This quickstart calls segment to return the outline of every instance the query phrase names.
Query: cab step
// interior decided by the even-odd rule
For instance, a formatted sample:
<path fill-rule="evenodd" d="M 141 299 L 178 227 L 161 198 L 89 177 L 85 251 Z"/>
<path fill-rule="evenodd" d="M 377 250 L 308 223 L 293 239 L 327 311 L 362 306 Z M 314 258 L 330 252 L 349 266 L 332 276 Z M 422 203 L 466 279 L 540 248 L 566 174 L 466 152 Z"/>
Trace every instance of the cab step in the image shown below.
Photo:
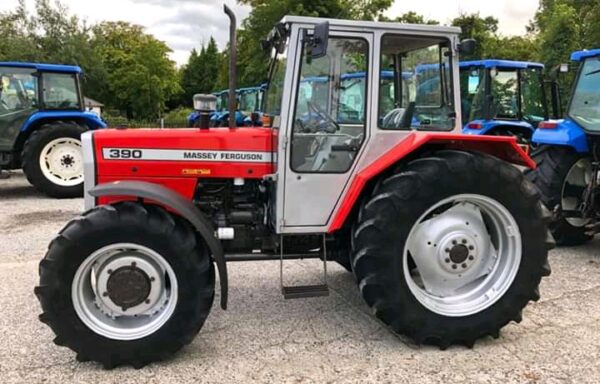
<path fill-rule="evenodd" d="M 292 286 L 287 286 L 282 287 L 282 292 L 285 299 L 291 299 L 304 298 L 329 296 L 329 287 L 325 284 L 320 284 L 318 285 Z"/>
<path fill-rule="evenodd" d="M 287 286 L 284 285 L 283 267 L 283 262 L 285 258 L 284 249 L 284 236 L 282 235 L 280 239 L 280 277 L 281 289 L 284 299 L 292 299 L 316 297 L 323 297 L 329 295 L 329 288 L 327 284 L 327 258 L 326 239 L 325 235 L 322 235 L 322 246 L 320 252 L 322 253 L 323 267 L 323 282 L 320 284 L 309 285 Z"/>

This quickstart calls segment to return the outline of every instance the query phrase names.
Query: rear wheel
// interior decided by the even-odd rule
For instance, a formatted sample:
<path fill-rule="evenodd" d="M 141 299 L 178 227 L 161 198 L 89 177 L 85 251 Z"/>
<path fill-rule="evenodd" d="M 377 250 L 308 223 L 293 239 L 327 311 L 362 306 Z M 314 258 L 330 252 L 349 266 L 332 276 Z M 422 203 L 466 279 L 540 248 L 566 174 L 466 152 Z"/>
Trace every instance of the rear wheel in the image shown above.
<path fill-rule="evenodd" d="M 124 364 L 140 367 L 153 361 L 164 359 L 192 341 L 208 316 L 213 301 L 215 275 L 208 251 L 187 222 L 157 207 L 128 202 L 112 206 L 101 206 L 70 222 L 50 245 L 47 255 L 40 264 L 40 286 L 35 289 L 44 311 L 40 319 L 49 325 L 56 334 L 55 343 L 76 351 L 78 360 L 98 361 L 108 368 Z"/>
<path fill-rule="evenodd" d="M 476 339 L 488 335 L 497 336 L 501 328 L 512 320 L 520 321 L 522 310 L 530 300 L 539 300 L 538 286 L 542 277 L 550 274 L 546 252 L 554 245 L 543 221 L 550 215 L 538 201 L 535 189 L 516 168 L 493 157 L 457 151 L 440 151 L 429 157 L 415 160 L 400 168 L 395 174 L 380 182 L 361 210 L 354 235 L 352 263 L 362 295 L 377 316 L 397 332 L 406 334 L 420 343 L 430 343 L 445 348 L 452 344 L 473 345 Z"/>
<path fill-rule="evenodd" d="M 578 211 L 581 206 L 584 192 L 591 180 L 592 172 L 591 158 L 579 155 L 568 147 L 550 146 L 544 146 L 533 152 L 533 158 L 537 165 L 537 169 L 526 171 L 526 176 L 537 188 L 541 195 L 542 202 L 555 213 L 549 227 L 558 245 L 578 245 L 590 240 L 592 236 L 586 234 L 586 225 L 590 220 L 578 218 L 566 218 L 560 213 L 564 210 Z"/>
<path fill-rule="evenodd" d="M 22 154 L 23 169 L 28 180 L 35 188 L 52 197 L 61 198 L 79 197 L 83 195 L 83 156 L 80 137 L 86 128 L 74 122 L 56 122 L 48 124 L 33 132 L 26 142 Z"/>

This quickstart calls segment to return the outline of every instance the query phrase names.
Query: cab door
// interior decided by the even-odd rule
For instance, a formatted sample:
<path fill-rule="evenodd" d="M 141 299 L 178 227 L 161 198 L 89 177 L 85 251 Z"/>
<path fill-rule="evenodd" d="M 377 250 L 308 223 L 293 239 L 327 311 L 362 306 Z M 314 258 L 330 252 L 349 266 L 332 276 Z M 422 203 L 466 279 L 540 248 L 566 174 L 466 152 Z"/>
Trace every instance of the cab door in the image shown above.
<path fill-rule="evenodd" d="M 2 67 L 0 72 L 0 151 L 13 151 L 15 142 L 25 122 L 38 109 L 38 78 L 35 74 L 35 69 L 22 68 Z"/>
<path fill-rule="evenodd" d="M 326 225 L 352 173 L 366 137 L 370 111 L 367 107 L 370 97 L 371 81 L 370 64 L 372 60 L 372 48 L 373 36 L 369 33 L 330 33 L 326 56 L 307 60 L 302 42 L 304 33 L 302 28 L 297 35 L 296 55 L 299 59 L 294 76 L 289 116 L 281 132 L 286 134 L 284 142 L 286 159 L 283 171 L 283 208 L 280 232 L 320 232 Z M 317 86 L 306 86 L 309 81 L 318 82 Z"/>

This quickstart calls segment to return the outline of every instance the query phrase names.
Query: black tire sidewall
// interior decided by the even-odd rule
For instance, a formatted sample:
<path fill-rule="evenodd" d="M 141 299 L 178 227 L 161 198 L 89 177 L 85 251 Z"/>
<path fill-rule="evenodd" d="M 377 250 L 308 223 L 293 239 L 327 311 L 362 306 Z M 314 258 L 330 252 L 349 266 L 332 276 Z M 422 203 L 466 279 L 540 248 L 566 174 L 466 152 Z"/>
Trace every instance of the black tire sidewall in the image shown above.
<path fill-rule="evenodd" d="M 386 287 L 385 293 L 389 308 L 384 313 L 384 320 L 400 332 L 406 332 L 413 335 L 425 335 L 424 338 L 447 338 L 452 342 L 477 338 L 490 333 L 490 330 L 498 329 L 517 316 L 530 299 L 529 294 L 540 282 L 539 270 L 547 255 L 544 245 L 546 230 L 532 213 L 539 209 L 537 201 L 531 198 L 515 198 L 522 194 L 520 173 L 509 165 L 487 156 L 481 156 L 474 169 L 460 169 L 453 172 L 444 172 L 444 166 L 440 163 L 440 170 L 420 174 L 423 181 L 418 187 L 418 193 L 408 200 L 396 198 L 394 191 L 389 190 L 384 182 L 379 191 L 380 194 L 390 193 L 392 212 L 380 219 L 379 229 L 386 235 L 377 246 L 391 261 L 389 268 L 380 268 L 378 272 Z M 434 205 L 447 198 L 461 194 L 478 194 L 494 199 L 505 207 L 513 217 L 518 225 L 522 241 L 522 252 L 519 270 L 507 291 L 494 304 L 475 314 L 457 317 L 445 316 L 432 311 L 424 306 L 414 295 L 409 287 L 404 274 L 404 250 L 407 238 L 416 221 Z M 452 335 L 442 336 L 451 331 Z"/>
<path fill-rule="evenodd" d="M 46 145 L 55 139 L 64 138 L 73 138 L 81 141 L 81 134 L 87 130 L 86 127 L 74 123 L 66 122 L 58 122 L 45 125 L 33 132 L 26 142 L 22 154 L 22 164 L 24 173 L 31 184 L 40 191 L 52 197 L 59 198 L 70 198 L 83 196 L 83 180 L 79 184 L 72 186 L 62 186 L 55 183 L 46 177 L 42 171 L 40 165 L 40 160 L 41 152 Z"/>
<path fill-rule="evenodd" d="M 47 258 L 51 260 L 61 260 L 47 273 L 42 275 L 40 285 L 53 286 L 52 292 L 43 303 L 44 311 L 60 315 L 60 320 L 52 325 L 56 334 L 68 338 L 72 348 L 93 360 L 103 361 L 106 354 L 113 354 L 119 350 L 119 358 L 114 362 L 118 364 L 133 361 L 155 361 L 160 355 L 173 353 L 191 340 L 206 320 L 214 298 L 214 269 L 207 254 L 202 255 L 185 243 L 189 241 L 176 232 L 167 235 L 158 225 L 146 225 L 130 218 L 115 218 L 92 216 L 89 224 L 68 226 L 61 235 L 71 240 L 58 247 L 51 247 Z M 85 325 L 76 312 L 73 305 L 71 289 L 75 274 L 81 263 L 96 251 L 108 245 L 116 243 L 133 243 L 149 248 L 160 254 L 169 264 L 177 277 L 178 289 L 178 302 L 171 317 L 154 333 L 138 340 L 124 341 L 110 339 L 94 332 Z M 208 293 L 200 289 L 198 285 L 206 285 L 211 287 Z M 189 225 L 183 222 L 178 225 Z"/>

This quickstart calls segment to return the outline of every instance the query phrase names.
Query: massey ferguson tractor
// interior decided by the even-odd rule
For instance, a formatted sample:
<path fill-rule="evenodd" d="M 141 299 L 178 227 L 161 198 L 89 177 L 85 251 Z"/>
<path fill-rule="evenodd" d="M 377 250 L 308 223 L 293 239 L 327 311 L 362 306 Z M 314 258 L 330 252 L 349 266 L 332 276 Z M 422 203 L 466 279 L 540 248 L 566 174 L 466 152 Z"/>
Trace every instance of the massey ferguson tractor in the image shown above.
<path fill-rule="evenodd" d="M 459 42 L 459 28 L 437 26 L 295 17 L 284 17 L 262 45 L 272 53 L 263 127 L 246 127 L 214 128 L 147 130 L 100 130 L 83 134 L 86 212 L 69 222 L 52 241 L 40 267 L 40 284 L 35 290 L 43 309 L 40 319 L 56 333 L 55 344 L 73 349 L 79 361 L 97 361 L 107 368 L 125 364 L 137 367 L 168 357 L 193 340 L 210 313 L 215 295 L 215 280 L 218 273 L 220 308 L 228 308 L 228 262 L 247 260 L 279 260 L 281 269 L 281 291 L 285 299 L 328 295 L 326 260 L 338 261 L 353 271 L 359 291 L 369 308 L 393 331 L 410 336 L 416 342 L 436 345 L 444 349 L 455 343 L 471 347 L 479 337 L 498 337 L 500 329 L 512 321 L 520 322 L 524 306 L 541 298 L 538 289 L 541 278 L 550 274 L 547 255 L 554 242 L 546 227 L 549 213 L 540 203 L 535 187 L 512 165 L 535 166 L 512 137 L 462 135 L 458 61 L 458 53 L 472 48 L 472 41 Z M 438 88 L 428 87 L 424 95 L 396 92 L 395 108 L 382 116 L 380 102 L 381 68 L 395 69 L 396 90 L 402 90 L 403 70 L 414 73 L 417 65 L 436 63 L 441 68 Z M 337 122 L 338 111 L 346 107 L 339 96 L 342 73 L 366 72 L 360 93 L 365 113 L 350 123 Z M 289 286 L 281 265 L 290 259 L 311 258 L 324 260 L 324 282 L 315 285 Z M 304 78 L 311 76 L 327 77 L 329 96 L 317 103 L 308 98 L 298 105 L 298 88 Z M 235 54 L 231 55 L 230 92 L 235 92 Z M 226 8 L 231 20 L 232 52 L 235 53 L 235 16 Z M 215 97 L 207 95 L 203 109 L 209 114 Z M 299 118 L 297 111 L 310 109 L 312 119 Z M 432 116 L 427 122 L 412 119 L 415 114 Z"/>

